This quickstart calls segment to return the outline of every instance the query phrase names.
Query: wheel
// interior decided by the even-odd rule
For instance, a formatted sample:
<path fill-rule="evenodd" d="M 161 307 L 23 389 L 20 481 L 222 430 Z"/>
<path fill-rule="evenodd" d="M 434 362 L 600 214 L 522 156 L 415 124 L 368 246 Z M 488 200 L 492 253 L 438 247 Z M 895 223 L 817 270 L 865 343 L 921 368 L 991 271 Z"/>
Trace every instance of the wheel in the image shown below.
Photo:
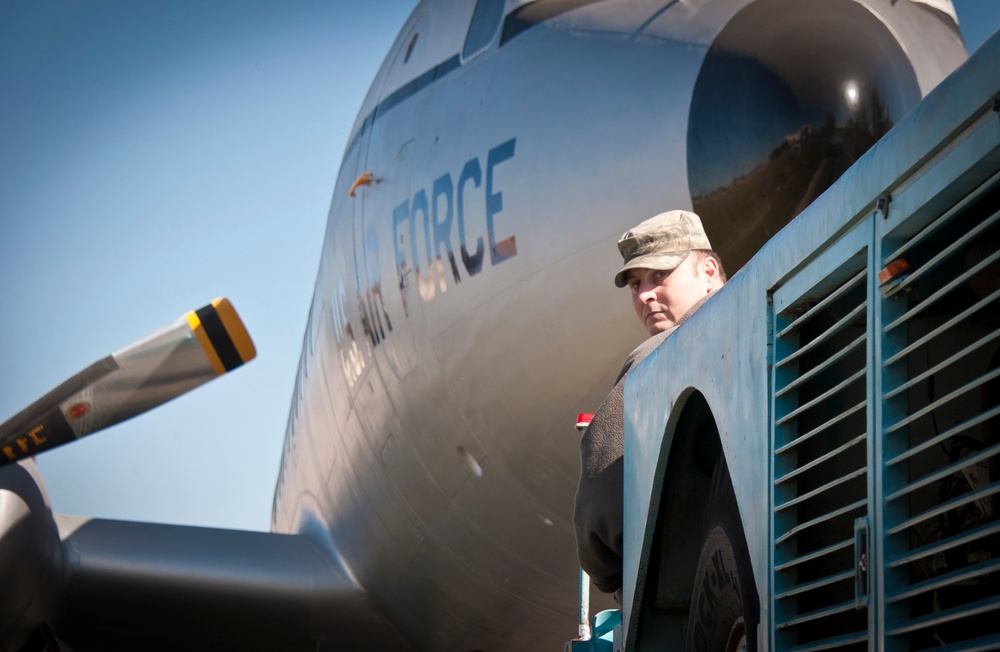
<path fill-rule="evenodd" d="M 685 650 L 699 652 L 731 652 L 756 650 L 756 632 L 759 619 L 759 604 L 746 542 L 729 472 L 724 459 L 720 459 L 716 466 L 702 532 L 702 545 L 695 573 L 688 619 Z"/>

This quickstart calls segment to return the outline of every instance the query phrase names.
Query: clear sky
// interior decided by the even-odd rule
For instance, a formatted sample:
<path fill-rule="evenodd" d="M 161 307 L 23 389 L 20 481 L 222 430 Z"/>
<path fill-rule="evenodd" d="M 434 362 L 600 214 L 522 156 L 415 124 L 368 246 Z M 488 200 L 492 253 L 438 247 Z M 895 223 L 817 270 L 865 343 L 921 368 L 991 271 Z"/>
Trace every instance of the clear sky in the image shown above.
<path fill-rule="evenodd" d="M 279 3 L 263 0 L 136 2 L 132 0 L 9 0 L 0 12 L 0 311 L 0 421 L 5 420 L 85 366 L 220 296 L 230 297 L 256 341 L 258 357 L 253 363 L 138 418 L 37 458 L 57 512 L 109 518 L 266 530 L 298 358 L 332 190 L 347 137 L 368 86 L 415 0 L 300 0 Z M 1000 1 L 955 0 L 969 49 L 976 49 L 1000 24 Z"/>
<path fill-rule="evenodd" d="M 267 530 L 296 368 L 334 183 L 349 132 L 375 72 L 416 1 L 251 1 L 9 0 L 0 11 L 0 291 L 0 421 L 5 420 L 83 367 L 222 295 L 230 298 L 255 340 L 259 357 L 248 365 L 136 419 L 37 458 L 57 511 L 92 516 Z"/>

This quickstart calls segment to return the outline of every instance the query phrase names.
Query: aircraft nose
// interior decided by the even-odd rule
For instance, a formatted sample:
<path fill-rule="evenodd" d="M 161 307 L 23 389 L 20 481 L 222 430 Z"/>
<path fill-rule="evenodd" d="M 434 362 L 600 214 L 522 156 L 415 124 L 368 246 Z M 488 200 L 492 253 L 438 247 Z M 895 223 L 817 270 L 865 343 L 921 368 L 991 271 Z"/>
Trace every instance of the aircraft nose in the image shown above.
<path fill-rule="evenodd" d="M 695 85 L 690 111 L 687 153 L 688 175 L 694 210 L 702 217 L 707 233 L 732 273 L 744 264 L 766 241 L 828 187 L 920 99 L 920 90 L 912 64 L 893 34 L 873 12 L 857 0 L 758 0 L 737 13 L 718 34 L 706 55 Z"/>

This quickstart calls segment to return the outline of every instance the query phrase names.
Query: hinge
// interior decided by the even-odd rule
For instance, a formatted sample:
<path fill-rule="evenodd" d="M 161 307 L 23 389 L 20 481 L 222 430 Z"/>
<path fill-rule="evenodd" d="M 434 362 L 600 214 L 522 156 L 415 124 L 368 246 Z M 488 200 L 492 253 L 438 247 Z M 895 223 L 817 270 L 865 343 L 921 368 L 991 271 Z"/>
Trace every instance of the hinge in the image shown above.
<path fill-rule="evenodd" d="M 855 536 L 855 608 L 862 609 L 868 606 L 869 596 L 870 559 L 869 550 L 868 523 L 867 517 L 862 517 L 855 520 L 854 526 Z"/>
<path fill-rule="evenodd" d="M 889 206 L 892 200 L 891 196 L 888 192 L 878 198 L 876 208 L 882 215 L 883 219 L 887 219 L 889 216 Z"/>

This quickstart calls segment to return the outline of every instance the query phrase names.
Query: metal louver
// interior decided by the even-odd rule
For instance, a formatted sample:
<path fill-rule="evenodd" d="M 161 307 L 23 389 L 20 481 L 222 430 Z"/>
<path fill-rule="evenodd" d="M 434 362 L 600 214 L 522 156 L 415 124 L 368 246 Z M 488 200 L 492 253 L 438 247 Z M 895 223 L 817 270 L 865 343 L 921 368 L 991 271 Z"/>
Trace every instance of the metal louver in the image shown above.
<path fill-rule="evenodd" d="M 996 175 L 976 192 L 921 229 L 904 224 L 900 230 L 914 235 L 884 238 L 880 265 L 896 264 L 908 273 L 882 284 L 881 317 L 877 331 L 882 339 L 881 410 L 883 545 L 884 624 L 886 650 L 1000 650 L 1000 454 L 1000 221 L 1000 189 Z"/>
<path fill-rule="evenodd" d="M 869 455 L 867 398 L 868 376 L 868 279 L 867 250 L 861 250 L 833 271 L 821 284 L 787 301 L 774 318 L 773 432 L 773 489 L 772 518 L 774 549 L 773 604 L 776 645 L 781 649 L 810 650 L 867 648 L 868 610 L 856 587 L 856 549 L 867 550 L 868 478 Z"/>
<path fill-rule="evenodd" d="M 865 649 L 967 651 L 1000 649 L 1000 402 L 1000 172 L 952 206 L 887 220 L 884 204 L 772 292 L 771 523 L 773 565 L 771 605 L 775 650 Z"/>

